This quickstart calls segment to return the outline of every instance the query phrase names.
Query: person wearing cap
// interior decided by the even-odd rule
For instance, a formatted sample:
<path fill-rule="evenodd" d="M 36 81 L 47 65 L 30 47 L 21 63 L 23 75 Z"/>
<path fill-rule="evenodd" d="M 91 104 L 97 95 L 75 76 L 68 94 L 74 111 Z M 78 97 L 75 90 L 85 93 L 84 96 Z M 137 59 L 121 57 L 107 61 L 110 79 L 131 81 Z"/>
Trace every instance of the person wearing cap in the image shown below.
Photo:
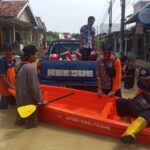
<path fill-rule="evenodd" d="M 15 62 L 16 62 L 14 58 L 13 60 L 13 46 L 10 44 L 5 44 L 4 47 L 5 52 L 4 56 L 0 59 L 0 93 L 1 97 L 0 102 L 0 109 L 6 109 L 10 106 L 8 105 L 15 105 L 16 101 L 14 97 L 10 95 L 10 93 L 8 91 L 9 88 L 15 88 Z"/>
<path fill-rule="evenodd" d="M 116 106 L 118 114 L 123 120 L 129 123 L 130 123 L 130 117 L 132 117 L 136 118 L 129 126 L 125 131 L 121 137 L 122 138 L 120 138 L 123 143 L 132 144 L 134 143 L 136 139 L 136 135 L 144 129 L 145 127 L 150 126 L 150 68 L 141 68 L 139 71 L 139 78 L 137 84 L 138 89 L 137 90 L 135 97 L 129 100 L 124 99 L 120 98 L 116 101 Z"/>
<path fill-rule="evenodd" d="M 128 58 L 123 51 L 122 53 L 121 51 L 120 55 L 120 59 L 122 67 L 123 69 L 124 67 L 124 66 L 126 63 L 128 59 Z"/>
<path fill-rule="evenodd" d="M 32 63 L 35 62 L 36 58 L 36 54 L 37 50 L 35 46 L 31 45 L 28 45 L 23 48 L 23 52 L 22 61 L 16 72 L 16 100 L 17 108 L 19 108 L 23 106 L 27 106 L 31 105 L 38 106 L 38 103 L 42 101 L 42 98 L 40 90 L 39 83 L 36 70 Z M 23 125 L 24 123 L 26 128 L 31 128 L 36 127 L 37 123 L 37 111 L 35 110 L 32 114 L 25 118 L 23 118 L 19 115 L 19 111 L 17 117 L 17 118 L 15 123 L 18 125 Z"/>
<path fill-rule="evenodd" d="M 110 97 L 115 95 L 116 96 L 120 96 L 121 98 L 121 77 L 122 79 L 121 64 L 120 59 L 115 57 L 112 52 L 112 48 L 110 44 L 103 46 L 102 51 L 102 55 L 101 57 L 97 59 L 96 72 L 97 79 L 98 85 L 98 95 L 102 95 L 103 94 L 109 95 Z"/>
<path fill-rule="evenodd" d="M 95 27 L 94 29 L 93 25 L 95 21 L 95 18 L 93 16 L 89 16 L 88 18 L 88 22 L 87 25 L 83 25 L 80 29 L 80 52 L 82 55 L 82 60 L 89 60 L 89 58 L 91 51 L 95 49 Z"/>

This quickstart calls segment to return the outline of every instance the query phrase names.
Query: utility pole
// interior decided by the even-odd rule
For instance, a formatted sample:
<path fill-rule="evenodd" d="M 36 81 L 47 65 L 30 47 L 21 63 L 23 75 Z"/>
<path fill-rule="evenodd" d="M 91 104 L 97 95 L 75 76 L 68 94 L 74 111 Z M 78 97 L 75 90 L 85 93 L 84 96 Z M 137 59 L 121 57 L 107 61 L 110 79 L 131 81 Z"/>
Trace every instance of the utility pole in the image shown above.
<path fill-rule="evenodd" d="M 109 15 L 109 32 L 108 30 L 109 36 L 109 42 L 111 42 L 111 38 L 112 26 L 112 0 L 110 2 L 108 11 Z"/>
<path fill-rule="evenodd" d="M 120 0 L 121 10 L 121 30 L 120 31 L 121 41 L 120 45 L 121 43 L 120 47 L 120 51 L 124 51 L 124 42 L 125 44 L 124 39 L 124 28 L 125 14 L 125 0 Z"/>

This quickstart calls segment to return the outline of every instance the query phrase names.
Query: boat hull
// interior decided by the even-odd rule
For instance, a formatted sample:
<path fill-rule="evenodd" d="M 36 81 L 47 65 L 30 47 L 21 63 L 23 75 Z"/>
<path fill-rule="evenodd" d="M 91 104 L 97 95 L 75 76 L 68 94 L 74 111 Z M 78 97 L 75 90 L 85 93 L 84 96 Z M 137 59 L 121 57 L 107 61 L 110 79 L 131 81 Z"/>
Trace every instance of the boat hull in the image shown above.
<path fill-rule="evenodd" d="M 43 94 L 43 99 L 45 99 L 51 101 L 46 105 L 42 105 L 38 108 L 38 112 L 39 120 L 46 123 L 53 124 L 66 127 L 71 127 L 96 133 L 99 134 L 108 135 L 110 136 L 119 138 L 124 132 L 129 125 L 128 123 L 123 122 L 116 112 L 115 102 L 117 98 L 117 97 L 110 98 L 107 96 L 102 96 L 100 97 L 95 93 L 87 91 L 78 90 L 62 87 L 41 85 L 41 90 Z M 150 128 L 146 128 L 146 129 L 137 135 L 137 141 L 142 143 L 149 144 L 150 144 Z M 67 94 L 71 95 L 64 97 L 63 96 Z M 11 90 L 10 92 L 14 95 L 15 95 Z"/>

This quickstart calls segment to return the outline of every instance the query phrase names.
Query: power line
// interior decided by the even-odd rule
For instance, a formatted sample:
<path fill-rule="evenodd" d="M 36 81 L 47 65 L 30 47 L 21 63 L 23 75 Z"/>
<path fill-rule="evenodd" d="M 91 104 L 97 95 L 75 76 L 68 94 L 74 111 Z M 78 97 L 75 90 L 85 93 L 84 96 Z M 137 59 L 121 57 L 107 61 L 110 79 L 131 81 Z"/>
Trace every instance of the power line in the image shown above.
<path fill-rule="evenodd" d="M 107 9 L 108 1 L 107 0 L 104 2 L 106 2 L 104 6 L 102 12 L 101 10 L 101 14 L 105 14 L 105 10 Z M 98 22 L 100 22 L 100 20 L 101 16 L 100 15 Z"/>
<path fill-rule="evenodd" d="M 110 8 L 110 3 L 112 1 L 112 6 L 113 6 L 116 0 L 112 0 L 110 1 L 109 0 L 109 5 L 108 8 L 107 8 L 103 18 L 100 24 L 100 31 L 101 31 L 105 21 L 107 18 L 109 13 L 108 12 L 109 6 Z M 108 3 L 108 2 L 107 2 L 107 3 Z"/>
<path fill-rule="evenodd" d="M 119 18 L 121 17 L 121 11 L 119 14 L 113 22 L 114 23 L 116 23 Z M 134 0 L 129 0 L 126 4 L 126 8 L 131 4 Z"/>

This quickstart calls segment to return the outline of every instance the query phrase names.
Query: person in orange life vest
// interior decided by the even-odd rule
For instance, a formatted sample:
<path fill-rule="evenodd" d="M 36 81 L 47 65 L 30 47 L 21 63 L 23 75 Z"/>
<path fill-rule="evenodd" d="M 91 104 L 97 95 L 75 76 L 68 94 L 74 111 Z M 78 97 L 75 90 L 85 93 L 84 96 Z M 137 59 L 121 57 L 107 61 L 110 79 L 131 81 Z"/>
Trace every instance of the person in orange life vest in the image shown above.
<path fill-rule="evenodd" d="M 0 60 L 0 93 L 1 97 L 0 102 L 0 109 L 7 109 L 9 105 L 15 105 L 16 103 L 15 98 L 9 94 L 8 89 L 11 88 L 15 88 L 15 62 L 16 62 L 14 58 L 13 60 L 13 53 L 12 55 L 13 50 L 13 46 L 10 44 L 5 44 L 4 46 L 5 50 L 5 54 Z"/>
<path fill-rule="evenodd" d="M 115 57 L 112 52 L 112 48 L 111 45 L 107 45 L 109 46 L 103 46 L 102 50 L 103 50 L 102 56 L 101 57 L 97 59 L 96 72 L 97 79 L 98 83 L 98 95 L 107 94 L 105 95 L 114 96 L 120 96 L 121 98 L 121 77 L 122 79 L 121 64 L 120 59 Z"/>
<path fill-rule="evenodd" d="M 136 135 L 143 130 L 146 126 L 150 127 L 150 68 L 141 68 L 139 71 L 139 79 L 137 83 L 137 87 L 138 87 L 136 94 L 134 98 L 130 100 L 122 99 L 124 98 L 119 98 L 116 102 L 116 108 L 119 116 L 125 121 L 129 123 L 130 123 L 130 117 L 132 117 L 136 118 L 135 121 L 132 122 L 120 138 L 122 142 L 128 144 L 132 144 L 134 143 L 136 139 Z"/>
<path fill-rule="evenodd" d="M 32 63 L 35 62 L 36 58 L 36 52 L 37 50 L 35 46 L 31 45 L 28 45 L 23 48 L 23 52 L 22 61 L 20 65 L 17 70 L 16 77 L 16 102 L 17 108 L 20 107 L 24 106 L 33 105 L 38 106 L 38 103 L 42 101 L 42 97 L 41 93 L 38 79 L 36 70 Z M 18 114 L 16 119 L 15 124 L 20 125 L 26 124 L 25 125 L 25 127 L 29 129 L 30 128 L 36 127 L 37 123 L 37 108 L 32 114 L 25 118 L 20 118 L 22 117 Z"/>

